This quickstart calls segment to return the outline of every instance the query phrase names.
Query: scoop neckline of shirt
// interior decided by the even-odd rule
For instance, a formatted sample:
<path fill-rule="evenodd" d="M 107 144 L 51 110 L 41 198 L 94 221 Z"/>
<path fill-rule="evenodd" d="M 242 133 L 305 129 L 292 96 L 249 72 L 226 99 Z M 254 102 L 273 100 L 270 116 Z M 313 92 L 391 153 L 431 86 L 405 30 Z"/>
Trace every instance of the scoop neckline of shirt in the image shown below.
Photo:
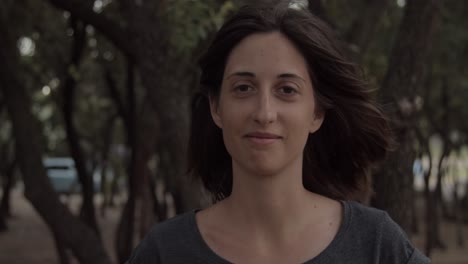
<path fill-rule="evenodd" d="M 341 204 L 343 209 L 343 216 L 341 224 L 337 233 L 333 239 L 327 247 L 316 256 L 309 260 L 308 260 L 302 264 L 313 264 L 323 259 L 327 256 L 329 251 L 330 251 L 340 243 L 342 237 L 348 228 L 352 216 L 351 211 L 351 207 L 348 201 L 338 200 Z M 210 248 L 202 236 L 197 224 L 196 217 L 196 213 L 203 209 L 196 209 L 192 211 L 190 217 L 190 225 L 196 239 L 200 248 L 198 249 L 211 261 L 216 261 L 215 263 L 229 264 L 233 263 L 220 256 Z"/>

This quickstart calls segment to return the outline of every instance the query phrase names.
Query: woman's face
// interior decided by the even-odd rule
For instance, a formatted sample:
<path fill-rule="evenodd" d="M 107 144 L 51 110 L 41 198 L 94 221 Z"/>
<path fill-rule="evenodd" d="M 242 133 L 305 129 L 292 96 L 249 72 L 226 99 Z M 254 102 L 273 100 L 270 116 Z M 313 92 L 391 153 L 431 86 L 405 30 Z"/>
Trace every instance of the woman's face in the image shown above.
<path fill-rule="evenodd" d="M 302 171 L 302 162 L 303 150 L 309 134 L 314 132 L 320 127 L 324 116 L 316 111 L 313 88 L 308 72 L 306 61 L 291 41 L 278 31 L 271 33 L 259 33 L 251 35 L 242 40 L 232 51 L 228 58 L 224 73 L 220 95 L 218 99 L 210 98 L 211 112 L 215 123 L 222 129 L 225 146 L 232 158 L 234 171 L 239 170 L 255 174 L 272 175 L 292 166 L 299 166 Z"/>

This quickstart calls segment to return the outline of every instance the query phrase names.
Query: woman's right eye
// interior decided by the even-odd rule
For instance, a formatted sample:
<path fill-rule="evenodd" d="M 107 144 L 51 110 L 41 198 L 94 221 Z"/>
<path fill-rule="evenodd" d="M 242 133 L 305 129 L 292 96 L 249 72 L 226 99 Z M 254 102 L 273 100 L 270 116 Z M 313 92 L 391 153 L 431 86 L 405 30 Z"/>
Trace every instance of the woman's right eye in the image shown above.
<path fill-rule="evenodd" d="M 241 84 L 236 86 L 235 85 L 234 90 L 237 92 L 244 93 L 252 91 L 254 89 L 249 85 L 245 84 Z"/>

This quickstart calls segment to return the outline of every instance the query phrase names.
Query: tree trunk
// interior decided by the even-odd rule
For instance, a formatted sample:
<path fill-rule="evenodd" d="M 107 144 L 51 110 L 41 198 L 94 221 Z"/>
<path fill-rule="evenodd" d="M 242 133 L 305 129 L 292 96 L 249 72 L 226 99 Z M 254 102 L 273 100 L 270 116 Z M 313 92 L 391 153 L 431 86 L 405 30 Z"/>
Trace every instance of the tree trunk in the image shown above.
<path fill-rule="evenodd" d="M 431 233 L 432 237 L 431 239 L 432 244 L 432 248 L 446 249 L 446 244 L 442 241 L 440 233 L 440 222 L 442 219 L 441 209 L 442 199 L 442 178 L 444 173 L 443 168 L 443 163 L 446 158 L 450 152 L 450 147 L 448 142 L 444 139 L 444 144 L 443 151 L 440 158 L 438 163 L 437 180 L 435 189 L 433 195 L 432 203 L 430 205 L 432 209 L 431 216 L 433 219 L 431 220 L 432 224 L 432 229 Z"/>
<path fill-rule="evenodd" d="M 441 102 L 440 107 L 442 111 L 442 120 L 441 125 L 437 127 L 437 129 L 442 139 L 444 147 L 441 159 L 441 162 L 445 160 L 446 157 L 448 157 L 455 146 L 450 137 L 451 130 L 450 129 L 451 110 L 450 108 L 449 81 L 447 77 L 444 76 L 441 89 L 441 94 L 440 98 Z M 442 213 L 443 218 L 446 219 L 450 218 L 450 214 L 448 208 L 444 199 L 442 195 L 442 178 L 447 174 L 446 170 L 449 166 L 442 166 L 442 162 L 439 166 L 439 169 L 437 177 L 436 194 L 436 198 L 440 206 Z M 433 124 L 436 124 L 435 120 L 430 122 Z"/>
<path fill-rule="evenodd" d="M 140 7 L 131 1 L 125 1 L 129 5 L 124 7 L 127 16 L 130 35 L 130 39 L 134 40 L 136 59 L 142 83 L 145 87 L 147 95 L 153 111 L 147 111 L 146 118 L 151 118 L 156 121 L 154 128 L 157 133 L 156 143 L 159 160 L 158 174 L 164 178 L 168 188 L 174 197 L 177 214 L 199 206 L 199 198 L 196 191 L 185 176 L 186 145 L 188 137 L 189 113 L 189 102 L 188 89 L 173 80 L 182 69 L 175 70 L 169 62 L 170 58 L 168 50 L 168 35 L 162 16 L 165 9 L 164 2 L 144 2 Z M 160 86 L 155 88 L 155 84 Z"/>
<path fill-rule="evenodd" d="M 143 102 L 142 114 L 137 115 L 135 88 L 135 78 L 134 65 L 132 59 L 128 56 L 126 90 L 126 105 L 122 100 L 110 72 L 106 70 L 106 79 L 111 94 L 118 109 L 119 114 L 123 120 L 127 134 L 127 143 L 131 152 L 128 167 L 128 200 L 122 212 L 117 231 L 117 240 L 116 245 L 119 261 L 124 262 L 130 255 L 137 241 L 141 240 L 143 234 L 146 234 L 154 219 L 153 208 L 153 204 L 148 186 L 150 186 L 150 174 L 147 167 L 147 163 L 154 151 L 154 147 L 155 131 L 153 114 L 150 114 L 152 110 L 147 101 Z"/>
<path fill-rule="evenodd" d="M 6 220 L 6 217 L 4 213 L 0 211 L 0 233 L 6 231 L 8 228 Z"/>
<path fill-rule="evenodd" d="M 454 186 L 453 195 L 454 207 L 453 205 L 454 210 L 455 220 L 455 232 L 456 242 L 458 247 L 463 248 L 465 243 L 464 242 L 463 232 L 462 211 L 460 195 L 458 192 L 460 181 L 459 183 L 458 178 L 455 182 Z"/>
<path fill-rule="evenodd" d="M 80 144 L 80 139 L 76 128 L 73 122 L 76 84 L 76 81 L 69 71 L 66 71 L 64 85 L 62 86 L 64 99 L 62 107 L 63 111 L 66 135 L 71 155 L 74 159 L 79 181 L 80 181 L 83 200 L 80 215 L 84 222 L 94 230 L 99 237 L 100 235 L 98 225 L 96 220 L 94 202 L 93 203 L 94 192 L 92 176 L 88 170 L 86 164 L 85 154 Z M 72 17 L 71 20 L 71 25 L 74 31 L 74 38 L 70 67 L 78 68 L 80 63 L 84 47 L 86 43 L 85 30 L 85 25 Z"/>
<path fill-rule="evenodd" d="M 168 38 L 167 27 L 161 17 L 166 8 L 164 5 L 165 1 L 144 1 L 136 2 L 128 0 L 118 2 L 122 7 L 121 12 L 125 20 L 124 27 L 118 22 L 103 14 L 97 14 L 91 9 L 86 7 L 77 0 L 49 0 L 56 6 L 64 9 L 77 16 L 83 21 L 92 25 L 112 42 L 127 56 L 135 63 L 152 109 L 144 109 L 139 116 L 144 119 L 138 129 L 156 140 L 152 147 L 157 146 L 159 162 L 158 174 L 165 179 L 168 189 L 173 195 L 178 213 L 197 207 L 199 203 L 198 193 L 193 191 L 199 188 L 199 186 L 194 187 L 185 177 L 185 154 L 188 126 L 189 101 L 188 90 L 185 86 L 179 85 L 174 80 L 181 69 L 176 69 L 168 67 Z M 132 225 L 134 212 L 138 197 L 134 197 L 130 190 L 128 206 L 124 209 L 123 217 L 131 217 L 127 219 L 121 219 L 121 226 Z M 132 174 L 129 189 L 141 189 L 131 184 L 139 185 L 149 181 L 132 179 L 138 177 L 146 177 L 144 173 L 140 175 Z M 131 234 L 119 234 L 120 241 L 117 248 L 126 243 L 132 244 Z M 124 246 L 119 252 L 121 260 L 125 258 L 132 246 Z M 139 155 L 143 160 L 150 157 L 145 151 L 140 155 L 137 149 L 133 156 Z M 123 228 L 132 233 L 135 226 Z M 143 147 L 150 146 L 146 142 Z M 139 134 L 139 138 L 146 139 Z M 136 171 L 136 167 L 129 171 Z"/>
<path fill-rule="evenodd" d="M 141 240 L 142 236 L 147 233 L 154 220 L 153 207 L 151 195 L 149 188 L 150 184 L 150 174 L 147 165 L 150 158 L 154 150 L 154 135 L 150 134 L 155 130 L 143 120 L 139 118 L 139 122 L 132 127 L 127 129 L 135 131 L 129 134 L 131 145 L 131 157 L 129 169 L 128 190 L 129 197 L 126 205 L 121 217 L 118 233 L 118 241 L 117 248 L 119 261 L 123 262 L 128 258 L 136 243 Z M 145 120 L 148 122 L 153 123 L 151 120 Z M 144 215 L 148 213 L 151 215 Z"/>
<path fill-rule="evenodd" d="M 11 217 L 11 211 L 10 202 L 11 190 L 13 186 L 13 180 L 14 172 L 16 165 L 16 158 L 9 164 L 7 164 L 7 168 L 0 172 L 0 177 L 3 176 L 2 197 L 0 203 L 0 232 L 8 230 L 7 222 L 7 218 Z"/>
<path fill-rule="evenodd" d="M 0 34 L 3 38 L 0 42 L 0 59 L 6 67 L 0 67 L 0 84 L 12 124 L 15 137 L 15 148 L 25 187 L 25 195 L 42 218 L 56 236 L 60 243 L 71 249 L 81 263 L 110 263 L 110 259 L 106 254 L 101 242 L 93 231 L 73 216 L 67 208 L 60 202 L 49 181 L 42 163 L 42 149 L 40 137 L 41 132 L 40 125 L 31 112 L 31 103 L 25 88 L 16 76 L 19 61 L 16 45 L 16 38 L 9 34 L 12 32 L 5 28 L 9 21 L 5 16 L 7 12 L 0 12 Z"/>
<path fill-rule="evenodd" d="M 189 104 L 188 90 L 180 85 L 171 85 L 174 81 L 176 72 L 181 69 L 168 68 L 168 35 L 167 30 L 161 18 L 161 14 L 166 10 L 164 6 L 165 1 L 148 1 L 136 2 L 127 0 L 119 2 L 125 22 L 125 27 L 104 14 L 98 14 L 78 0 L 48 0 L 54 5 L 65 10 L 78 17 L 84 22 L 92 25 L 112 42 L 127 56 L 131 57 L 138 69 L 142 83 L 146 90 L 148 99 L 154 111 L 143 112 L 142 115 L 150 115 L 145 118 L 153 118 L 155 129 L 153 133 L 157 135 L 157 144 L 161 163 L 158 171 L 166 180 L 169 190 L 175 197 L 178 212 L 186 211 L 199 206 L 199 186 L 192 183 L 185 178 L 185 149 L 187 140 Z"/>
<path fill-rule="evenodd" d="M 390 0 L 368 0 L 364 8 L 361 13 L 353 23 L 350 29 L 346 35 L 346 39 L 351 46 L 350 48 L 355 55 L 356 59 L 361 60 L 366 53 L 372 38 L 375 34 L 381 18 L 382 18 L 385 11 L 390 3 Z"/>
<path fill-rule="evenodd" d="M 419 129 L 415 127 L 415 132 L 419 142 L 420 148 L 422 149 L 422 153 L 421 157 L 425 152 L 427 154 L 429 162 L 428 169 L 423 171 L 424 185 L 424 192 L 423 190 L 425 206 L 424 210 L 425 228 L 425 238 L 424 251 L 425 255 L 429 257 L 431 254 L 437 237 L 434 226 L 436 225 L 435 220 L 437 214 L 436 203 L 434 200 L 434 193 L 430 189 L 430 181 L 432 173 L 433 164 L 432 155 L 429 144 L 429 137 L 424 137 Z"/>
<path fill-rule="evenodd" d="M 10 141 L 5 144 L 0 145 L 0 181 L 2 189 L 2 196 L 0 202 L 0 233 L 8 229 L 7 223 L 7 219 L 10 215 L 10 192 L 12 185 L 12 181 L 14 165 L 15 161 L 13 163 L 11 169 L 11 173 L 9 173 L 9 166 L 8 162 L 9 150 L 8 146 L 10 145 Z M 0 96 L 0 114 L 4 113 L 3 112 L 4 104 L 2 99 Z"/>
<path fill-rule="evenodd" d="M 142 239 L 142 236 L 148 232 L 149 228 L 154 222 L 152 198 L 148 188 L 149 182 L 149 175 L 147 165 L 149 158 L 142 146 L 137 147 L 132 149 L 132 163 L 131 167 L 133 171 L 131 174 L 129 187 L 129 197 L 122 213 L 117 232 L 117 249 L 119 262 L 123 263 L 130 255 L 136 243 Z M 145 212 L 151 214 L 145 216 Z"/>
<path fill-rule="evenodd" d="M 411 205 L 407 202 L 413 198 L 412 173 L 412 166 L 415 156 L 415 152 L 412 146 L 413 138 L 410 132 L 411 125 L 414 121 L 415 114 L 418 110 L 414 102 L 416 94 L 422 84 L 425 65 L 437 19 L 437 0 L 410 0 L 406 3 L 405 12 L 390 58 L 388 70 L 380 91 L 384 103 L 392 103 L 396 108 L 389 115 L 392 121 L 392 126 L 395 133 L 396 141 L 400 144 L 397 150 L 389 153 L 386 161 L 374 176 L 374 185 L 376 194 L 371 203 L 376 207 L 388 211 L 391 216 L 405 231 L 410 232 L 411 224 Z"/>
<path fill-rule="evenodd" d="M 68 264 L 70 263 L 70 259 L 68 254 L 67 252 L 67 248 L 61 243 L 60 242 L 60 238 L 54 233 L 53 232 L 54 240 L 55 244 L 59 261 L 60 264 Z"/>
<path fill-rule="evenodd" d="M 106 77 L 107 83 L 110 89 L 111 97 L 114 97 L 115 101 L 117 105 L 118 112 L 126 125 L 128 127 L 126 119 L 126 111 L 118 94 L 117 89 L 111 75 L 110 71 L 106 71 Z M 114 168 L 113 173 L 114 171 L 114 176 L 110 184 L 109 197 L 105 201 L 105 206 L 114 207 L 115 205 L 115 196 L 118 190 L 118 181 L 120 177 L 120 170 L 115 170 L 115 163 L 107 159 L 107 153 L 105 161 Z M 104 143 L 110 147 L 110 137 L 108 133 L 103 136 L 109 138 L 109 142 L 108 142 Z M 127 163 L 127 167 L 129 166 Z M 128 139 L 128 134 L 127 137 Z"/>
<path fill-rule="evenodd" d="M 107 208 L 110 204 L 110 198 L 111 191 L 109 187 L 109 182 L 107 172 L 108 174 L 108 169 L 110 164 L 109 159 L 109 154 L 113 136 L 114 126 L 117 117 L 118 116 L 114 115 L 109 118 L 105 127 L 102 134 L 103 146 L 101 158 L 101 184 L 100 188 L 103 200 L 101 207 L 101 216 L 105 217 Z M 114 179 L 116 176 L 114 173 Z"/>
<path fill-rule="evenodd" d="M 431 193 L 429 184 L 430 182 L 430 178 L 432 171 L 432 156 L 428 146 L 427 150 L 429 161 L 429 166 L 428 171 L 424 171 L 424 186 L 425 208 L 425 214 L 426 230 L 425 253 L 429 258 L 433 245 L 433 217 L 434 213 L 433 209 L 432 202 L 433 197 Z"/>
<path fill-rule="evenodd" d="M 14 175 L 15 169 L 17 165 L 16 158 L 14 158 L 14 160 L 9 164 L 7 164 L 7 168 L 3 171 L 4 175 L 2 198 L 0 202 L 0 214 L 3 214 L 3 216 L 7 217 L 11 216 L 11 211 L 10 200 L 11 192 L 14 182 Z"/>
<path fill-rule="evenodd" d="M 135 219 L 134 220 L 135 204 L 136 204 L 134 195 L 129 196 L 123 208 L 119 222 L 116 232 L 116 242 L 115 246 L 119 263 L 124 263 L 129 257 L 133 249 L 133 234 Z"/>
<path fill-rule="evenodd" d="M 442 221 L 442 217 L 448 214 L 442 194 L 442 178 L 445 177 L 447 165 L 444 166 L 444 162 L 450 154 L 453 148 L 453 145 L 449 137 L 449 120 L 450 116 L 448 87 L 448 80 L 444 77 L 441 89 L 441 97 L 440 95 L 442 114 L 442 122 L 440 126 L 432 117 L 429 117 L 430 121 L 438 132 L 441 137 L 443 146 L 442 153 L 439 160 L 436 183 L 431 206 L 433 208 L 432 223 L 432 247 L 435 248 L 446 249 L 446 244 L 442 241 L 440 233 L 440 222 Z"/>

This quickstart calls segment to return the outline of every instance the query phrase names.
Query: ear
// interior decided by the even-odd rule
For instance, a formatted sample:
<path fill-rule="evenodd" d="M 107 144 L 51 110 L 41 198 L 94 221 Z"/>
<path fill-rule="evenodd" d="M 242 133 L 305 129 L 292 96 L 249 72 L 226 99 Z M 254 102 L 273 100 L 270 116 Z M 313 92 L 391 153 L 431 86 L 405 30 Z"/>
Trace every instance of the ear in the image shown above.
<path fill-rule="evenodd" d="M 325 111 L 317 109 L 315 112 L 315 114 L 313 120 L 311 124 L 310 131 L 309 131 L 311 134 L 317 131 L 321 126 L 325 117 Z"/>
<path fill-rule="evenodd" d="M 222 129 L 222 125 L 221 118 L 219 114 L 218 101 L 219 100 L 218 98 L 214 98 L 211 96 L 209 96 L 210 112 L 213 120 L 216 125 L 221 129 Z"/>

